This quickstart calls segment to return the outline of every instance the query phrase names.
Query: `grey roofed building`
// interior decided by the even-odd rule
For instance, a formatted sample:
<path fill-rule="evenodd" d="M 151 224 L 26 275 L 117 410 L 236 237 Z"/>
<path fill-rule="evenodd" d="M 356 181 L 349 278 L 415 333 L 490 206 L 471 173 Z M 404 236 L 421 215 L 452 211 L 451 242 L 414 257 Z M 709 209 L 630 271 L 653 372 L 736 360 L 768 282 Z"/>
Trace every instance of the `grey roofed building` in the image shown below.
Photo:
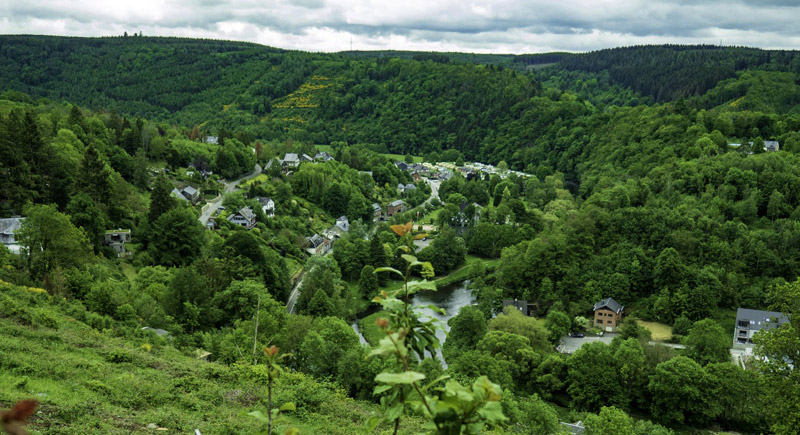
<path fill-rule="evenodd" d="M 184 201 L 189 201 L 183 193 L 176 188 L 172 188 L 174 189 L 171 192 L 171 196 Z"/>
<path fill-rule="evenodd" d="M 766 151 L 770 151 L 774 152 L 779 150 L 779 142 L 770 140 L 771 141 L 764 141 L 764 150 Z"/>
<path fill-rule="evenodd" d="M 405 171 L 408 169 L 408 164 L 404 162 L 400 161 L 396 161 L 398 162 L 395 162 L 396 167 L 397 167 L 402 170 Z"/>
<path fill-rule="evenodd" d="M 303 153 L 301 157 L 301 161 L 309 162 L 313 162 L 314 160 L 312 157 L 307 154 Z"/>
<path fill-rule="evenodd" d="M 205 143 L 214 144 L 218 144 L 218 137 L 216 136 L 207 136 L 205 139 Z"/>
<path fill-rule="evenodd" d="M 775 328 L 789 321 L 788 317 L 782 313 L 773 311 L 766 311 L 742 308 L 738 308 L 737 312 L 733 342 L 735 347 L 740 348 L 751 346 L 753 345 L 752 338 L 757 332 L 763 329 L 770 329 Z"/>
<path fill-rule="evenodd" d="M 200 193 L 197 189 L 192 186 L 186 186 L 182 191 L 183 196 L 185 196 L 187 200 L 191 201 L 194 204 L 199 198 Z"/>
<path fill-rule="evenodd" d="M 596 311 L 604 307 L 618 314 L 622 311 L 624 307 L 612 298 L 609 297 L 600 301 L 593 306 L 593 311 Z"/>
<path fill-rule="evenodd" d="M 413 184 L 410 183 L 404 186 L 405 191 L 411 190 L 415 190 L 418 188 Z"/>
<path fill-rule="evenodd" d="M 529 312 L 528 302 L 523 300 L 511 299 L 503 299 L 503 309 L 508 306 L 512 306 L 523 314 L 523 315 L 528 316 Z"/>
<path fill-rule="evenodd" d="M 398 183 L 397 188 L 398 191 L 402 193 L 403 192 L 405 191 L 405 185 L 401 184 L 403 183 Z"/>
<path fill-rule="evenodd" d="M 405 204 L 404 203 L 402 200 L 401 200 L 396 200 L 389 204 L 389 206 L 394 207 L 400 206 Z"/>
<path fill-rule="evenodd" d="M 295 168 L 299 165 L 300 161 L 298 154 L 294 153 L 286 153 L 283 160 L 281 160 L 281 164 L 283 168 Z"/>
<path fill-rule="evenodd" d="M 20 248 L 17 242 L 16 235 L 15 233 L 20 229 L 21 225 L 25 218 L 23 217 L 13 217 L 11 218 L 6 218 L 0 219 L 0 242 L 8 248 L 13 254 L 19 254 Z"/>
<path fill-rule="evenodd" d="M 335 160 L 333 156 L 326 152 L 319 152 L 315 155 L 314 159 L 316 160 L 320 160 L 324 162 L 330 161 L 331 160 Z"/>
<path fill-rule="evenodd" d="M 335 226 L 342 230 L 344 232 L 348 232 L 350 224 L 348 219 L 346 216 L 342 216 L 338 218 L 337 218 Z"/>
<path fill-rule="evenodd" d="M 232 223 L 238 225 L 245 227 L 249 229 L 255 226 L 256 222 L 256 217 L 252 209 L 248 207 L 244 207 L 239 209 L 237 213 L 228 216 L 227 220 Z"/>

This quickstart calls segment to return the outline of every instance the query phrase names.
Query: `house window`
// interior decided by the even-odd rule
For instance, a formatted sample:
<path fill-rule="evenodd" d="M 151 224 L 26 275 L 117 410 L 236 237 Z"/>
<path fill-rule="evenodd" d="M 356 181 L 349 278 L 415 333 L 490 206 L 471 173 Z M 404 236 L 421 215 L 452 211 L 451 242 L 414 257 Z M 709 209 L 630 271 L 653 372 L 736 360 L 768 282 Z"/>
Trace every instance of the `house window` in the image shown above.
<path fill-rule="evenodd" d="M 612 324 L 613 322 L 610 320 L 607 321 L 608 324 Z"/>

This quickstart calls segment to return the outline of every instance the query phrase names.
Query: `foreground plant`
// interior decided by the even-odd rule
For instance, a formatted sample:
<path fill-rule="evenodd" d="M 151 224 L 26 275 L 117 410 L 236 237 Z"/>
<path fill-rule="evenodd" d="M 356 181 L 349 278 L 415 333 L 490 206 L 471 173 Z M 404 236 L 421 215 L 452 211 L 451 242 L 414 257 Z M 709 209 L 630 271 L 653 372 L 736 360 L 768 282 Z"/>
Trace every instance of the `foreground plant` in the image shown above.
<path fill-rule="evenodd" d="M 268 393 L 268 414 L 266 417 L 260 410 L 253 411 L 248 414 L 260 421 L 267 424 L 267 435 L 272 435 L 272 420 L 278 416 L 281 412 L 288 411 L 295 411 L 296 408 L 294 403 L 288 402 L 282 405 L 278 408 L 272 408 L 272 397 L 273 383 L 283 371 L 283 367 L 279 364 L 282 359 L 287 358 L 291 354 L 285 354 L 279 355 L 279 349 L 274 345 L 264 349 L 266 357 L 266 362 L 265 366 L 259 366 L 266 370 Z M 288 429 L 285 435 L 291 435 L 299 433 L 298 429 Z"/>
<path fill-rule="evenodd" d="M 1 413 L 0 414 L 0 427 L 9 434 L 14 435 L 27 435 L 27 433 L 23 427 L 26 424 L 29 417 L 34 414 L 38 403 L 36 400 L 23 400 L 18 402 L 10 409 Z"/>
<path fill-rule="evenodd" d="M 421 290 L 436 290 L 435 283 L 427 280 L 435 275 L 430 262 L 421 262 L 414 256 L 410 254 L 414 238 L 422 238 L 411 233 L 412 223 L 405 224 L 392 226 L 392 230 L 402 238 L 404 243 L 399 249 L 404 252 L 401 256 L 406 262 L 405 273 L 389 267 L 376 268 L 375 272 L 389 272 L 399 275 L 404 281 L 402 289 L 391 293 L 383 292 L 372 301 L 381 304 L 388 318 L 379 318 L 377 322 L 386 335 L 369 355 L 393 356 L 397 361 L 401 371 L 385 370 L 374 378 L 377 383 L 373 394 L 381 395 L 380 404 L 384 414 L 369 419 L 370 430 L 374 430 L 381 422 L 391 422 L 394 427 L 394 434 L 398 433 L 401 417 L 410 411 L 424 416 L 429 420 L 432 432 L 439 434 L 477 434 L 481 432 L 485 424 L 496 424 L 505 420 L 500 404 L 501 388 L 483 376 L 476 380 L 470 389 L 452 380 L 441 386 L 450 376 L 442 376 L 424 385 L 425 375 L 417 370 L 419 364 L 426 356 L 433 357 L 441 344 L 436 336 L 436 331 L 442 329 L 440 322 L 427 316 L 418 308 L 410 307 L 409 297 Z M 414 268 L 419 268 L 424 281 L 409 281 L 410 274 Z M 444 313 L 443 309 L 431 305 L 424 307 L 439 312 Z"/>

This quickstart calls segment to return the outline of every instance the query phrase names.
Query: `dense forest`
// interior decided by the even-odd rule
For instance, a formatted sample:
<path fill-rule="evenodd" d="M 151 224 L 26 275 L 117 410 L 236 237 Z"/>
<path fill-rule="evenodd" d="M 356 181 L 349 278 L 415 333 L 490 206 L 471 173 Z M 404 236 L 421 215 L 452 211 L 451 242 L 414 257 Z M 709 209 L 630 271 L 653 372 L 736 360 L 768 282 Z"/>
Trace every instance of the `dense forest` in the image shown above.
<path fill-rule="evenodd" d="M 0 325 L 6 337 L 21 335 L 41 349 L 41 361 L 18 352 L 22 345 L 6 338 L 0 354 L 0 381 L 15 387 L 0 392 L 0 406 L 41 391 L 46 413 L 32 428 L 47 433 L 87 430 L 90 425 L 113 432 L 141 431 L 151 422 L 184 432 L 205 421 L 209 433 L 255 432 L 259 418 L 236 416 L 257 409 L 273 415 L 263 386 L 275 384 L 280 399 L 295 404 L 276 414 L 277 428 L 330 433 L 381 431 L 456 433 L 559 433 L 559 421 L 585 421 L 588 433 L 666 434 L 718 429 L 755 433 L 797 434 L 797 404 L 782 398 L 797 396 L 797 324 L 759 342 L 768 362 L 742 368 L 728 361 L 736 308 L 773 309 L 797 315 L 800 238 L 800 62 L 797 52 L 702 46 L 644 46 L 585 53 L 507 56 L 403 52 L 302 53 L 237 42 L 142 37 L 86 38 L 0 36 L 0 80 L 0 217 L 26 216 L 19 233 L 21 256 L 0 248 Z M 443 283 L 469 278 L 476 302 L 451 319 L 442 351 L 447 365 L 436 359 L 435 326 L 408 309 L 402 291 L 430 289 L 437 278 Z M 568 356 L 555 351 L 562 335 L 588 330 L 593 303 L 609 296 L 623 304 L 630 318 L 611 344 L 593 343 Z M 415 162 L 414 154 L 429 163 L 480 161 L 497 165 L 498 173 L 452 173 L 431 197 L 432 189 L 393 162 Z M 310 236 L 328 231 L 343 216 L 352 226 L 334 242 L 332 256 L 308 255 Z M 133 240 L 122 259 L 104 241 L 107 229 L 130 228 Z M 334 159 L 281 170 L 284 153 L 315 155 L 324 149 Z M 670 327 L 677 350 L 657 342 L 636 319 Z M 407 209 L 383 222 L 373 222 L 374 209 L 403 198 Z M 60 389 L 58 378 L 70 375 L 70 387 L 99 408 L 81 407 Z M 198 218 L 217 196 L 223 208 L 211 231 Z M 535 318 L 503 309 L 503 299 L 527 300 L 534 308 Z M 224 219 L 246 206 L 255 214 L 250 231 Z M 365 325 L 365 346 L 349 323 L 377 309 L 378 322 Z M 45 370 L 54 347 L 48 340 L 62 342 L 66 360 Z M 198 189 L 201 200 L 194 204 L 171 194 L 189 185 Z M 135 370 L 147 381 L 132 391 L 123 369 Z M 163 412 L 157 410 L 197 386 L 200 392 Z M 266 215 L 258 198 L 274 198 L 275 216 Z M 113 374 L 94 380 L 82 373 L 84 367 Z M 286 310 L 293 289 L 299 289 L 294 314 Z M 159 366 L 176 373 L 169 390 Z M 84 332 L 112 344 L 85 344 Z M 156 337 L 141 327 L 161 329 L 172 338 Z M 426 390 L 421 381 L 450 377 Z M 765 151 L 766 141 L 778 141 L 779 151 Z M 226 397 L 218 408 L 200 403 Z M 433 239 L 417 251 L 414 239 Z M 132 408 L 141 415 L 119 417 Z"/>

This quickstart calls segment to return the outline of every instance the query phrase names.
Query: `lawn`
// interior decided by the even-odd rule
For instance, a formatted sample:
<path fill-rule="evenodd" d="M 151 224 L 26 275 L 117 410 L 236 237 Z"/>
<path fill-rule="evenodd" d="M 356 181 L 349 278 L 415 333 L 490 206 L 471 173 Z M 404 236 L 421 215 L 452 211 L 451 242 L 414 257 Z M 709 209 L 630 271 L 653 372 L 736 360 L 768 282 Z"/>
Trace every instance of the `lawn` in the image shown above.
<path fill-rule="evenodd" d="M 383 312 L 377 312 L 359 320 L 358 323 L 359 329 L 368 343 L 374 346 L 386 335 L 376 324 L 377 319 L 381 317 L 387 317 Z"/>
<path fill-rule="evenodd" d="M 405 155 L 400 154 L 396 154 L 384 153 L 380 155 L 382 155 L 396 161 L 405 161 Z M 413 158 L 413 163 L 421 163 L 424 161 L 423 157 L 419 156 L 412 156 Z"/>
<path fill-rule="evenodd" d="M 669 326 L 661 323 L 646 321 L 638 320 L 639 325 L 643 326 L 650 330 L 652 334 L 652 339 L 655 341 L 669 341 L 672 337 L 672 328 Z"/>

